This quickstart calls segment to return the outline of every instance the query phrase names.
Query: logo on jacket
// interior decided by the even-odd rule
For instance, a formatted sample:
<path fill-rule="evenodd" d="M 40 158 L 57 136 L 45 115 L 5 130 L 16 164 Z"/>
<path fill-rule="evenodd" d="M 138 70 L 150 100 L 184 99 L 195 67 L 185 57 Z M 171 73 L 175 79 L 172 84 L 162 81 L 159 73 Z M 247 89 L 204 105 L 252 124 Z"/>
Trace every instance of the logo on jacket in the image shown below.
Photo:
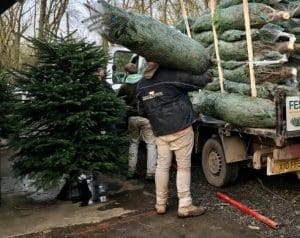
<path fill-rule="evenodd" d="M 142 99 L 143 101 L 155 98 L 163 95 L 163 93 L 161 92 L 150 91 L 148 94 L 148 95 L 142 97 Z"/>

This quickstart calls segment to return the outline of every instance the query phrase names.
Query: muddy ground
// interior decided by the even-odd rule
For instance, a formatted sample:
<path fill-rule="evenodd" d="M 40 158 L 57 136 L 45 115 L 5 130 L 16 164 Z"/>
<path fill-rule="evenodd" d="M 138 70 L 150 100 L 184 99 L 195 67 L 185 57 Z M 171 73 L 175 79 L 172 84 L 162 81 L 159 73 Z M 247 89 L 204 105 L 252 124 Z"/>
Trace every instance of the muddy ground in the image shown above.
<path fill-rule="evenodd" d="M 146 183 L 143 190 L 126 192 L 112 196 L 108 199 L 115 202 L 102 207 L 98 209 L 103 210 L 121 206 L 127 209 L 137 209 L 136 212 L 108 220 L 100 223 L 70 226 L 52 229 L 45 232 L 32 234 L 20 237 L 25 238 L 52 237 L 50 238 L 71 237 L 91 238 L 102 237 L 179 237 L 232 238 L 233 237 L 254 238 L 258 237 L 271 238 L 300 238 L 300 208 L 299 204 L 300 194 L 300 188 L 299 183 L 295 176 L 287 176 L 267 177 L 260 173 L 252 173 L 253 171 L 245 170 L 242 175 L 237 184 L 227 188 L 217 189 L 207 184 L 200 170 L 202 168 L 193 166 L 192 189 L 193 198 L 195 203 L 206 205 L 209 209 L 208 213 L 200 217 L 184 219 L 180 219 L 176 218 L 177 201 L 175 187 L 175 171 L 171 171 L 170 189 L 169 210 L 167 215 L 159 216 L 153 211 L 154 201 L 154 184 Z M 218 190 L 234 198 L 279 223 L 279 228 L 275 230 L 245 214 L 218 199 L 215 194 Z M 142 179 L 135 181 L 138 183 L 145 183 Z"/>
<path fill-rule="evenodd" d="M 100 223 L 84 225 L 79 225 L 53 229 L 46 234 L 39 233 L 28 235 L 22 237 L 203 237 L 207 238 L 212 237 L 216 238 L 235 237 L 296 238 L 300 238 L 300 183 L 296 176 L 292 174 L 269 177 L 265 175 L 265 171 L 258 172 L 254 170 L 243 168 L 236 183 L 226 188 L 216 188 L 208 184 L 205 179 L 198 161 L 194 159 L 192 170 L 192 185 L 191 189 L 194 203 L 207 206 L 209 210 L 207 214 L 196 218 L 180 219 L 176 218 L 177 200 L 175 183 L 176 175 L 176 171 L 171 168 L 170 187 L 169 210 L 167 216 L 159 216 L 154 213 L 153 208 L 155 201 L 155 188 L 153 183 L 146 183 L 143 179 L 143 168 L 140 166 L 140 178 L 133 182 L 145 184 L 143 189 L 138 191 L 133 191 L 115 195 L 108 198 L 115 203 L 108 203 L 107 207 L 102 207 L 98 209 L 106 209 L 122 205 L 126 209 L 137 209 L 137 211 L 129 215 L 119 217 Z M 234 208 L 216 197 L 216 192 L 222 192 L 279 223 L 278 229 L 273 229 Z"/>

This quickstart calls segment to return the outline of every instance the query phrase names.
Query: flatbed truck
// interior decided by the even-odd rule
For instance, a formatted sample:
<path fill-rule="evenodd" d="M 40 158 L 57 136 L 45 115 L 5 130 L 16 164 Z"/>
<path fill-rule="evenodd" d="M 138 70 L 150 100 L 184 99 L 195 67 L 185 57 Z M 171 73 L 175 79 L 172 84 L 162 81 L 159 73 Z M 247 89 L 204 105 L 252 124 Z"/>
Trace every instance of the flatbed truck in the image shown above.
<path fill-rule="evenodd" d="M 295 129 L 289 122 L 296 115 L 300 113 L 299 108 L 289 108 L 292 105 L 300 103 L 300 95 L 288 95 L 283 92 L 278 92 L 275 96 L 276 120 L 276 128 L 263 128 L 237 127 L 227 122 L 203 115 L 199 116 L 194 125 L 195 139 L 195 154 L 200 155 L 204 174 L 208 182 L 214 186 L 219 187 L 225 186 L 233 182 L 237 179 L 241 165 L 247 164 L 248 166 L 258 170 L 265 169 L 268 176 L 289 173 L 295 173 L 300 180 L 300 130 Z"/>
<path fill-rule="evenodd" d="M 201 161 L 204 174 L 208 182 L 214 186 L 219 187 L 225 186 L 234 182 L 237 178 L 242 165 L 246 165 L 257 170 L 265 169 L 268 176 L 287 173 L 295 173 L 300 180 L 300 132 L 299 127 L 293 127 L 290 122 L 293 118 L 298 119 L 300 124 L 300 95 L 287 95 L 283 92 L 278 92 L 275 96 L 276 122 L 275 128 L 262 128 L 238 127 L 224 121 L 205 115 L 200 115 L 193 125 L 195 137 L 195 142 L 194 151 Z M 122 72 L 125 63 L 131 62 L 137 64 L 139 71 L 143 71 L 144 60 L 141 56 L 134 54 L 127 49 L 121 46 L 111 46 L 110 51 L 111 59 L 108 66 L 108 81 L 116 91 L 124 83 L 125 77 L 124 71 Z M 293 104 L 294 108 L 288 108 Z M 124 60 L 118 60 L 119 57 Z"/>

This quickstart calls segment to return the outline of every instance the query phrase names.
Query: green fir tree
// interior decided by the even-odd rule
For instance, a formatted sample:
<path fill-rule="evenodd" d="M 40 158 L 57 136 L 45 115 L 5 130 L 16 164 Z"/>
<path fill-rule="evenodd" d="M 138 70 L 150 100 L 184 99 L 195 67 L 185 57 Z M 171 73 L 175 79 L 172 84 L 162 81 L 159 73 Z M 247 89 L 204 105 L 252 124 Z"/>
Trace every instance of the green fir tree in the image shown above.
<path fill-rule="evenodd" d="M 35 51 L 36 63 L 32 65 L 27 65 L 22 72 L 18 72 L 17 80 L 19 87 L 26 94 L 26 100 L 16 106 L 16 114 L 21 119 L 22 127 L 19 134 L 14 141 L 14 146 L 21 149 L 14 161 L 13 169 L 17 176 L 23 177 L 27 175 L 34 180 L 34 184 L 39 187 L 46 187 L 60 179 L 63 175 L 67 175 L 70 179 L 74 179 L 79 173 L 95 171 L 108 172 L 122 172 L 126 166 L 128 142 L 127 137 L 121 134 L 116 135 L 112 127 L 123 119 L 126 112 L 126 107 L 124 102 L 116 96 L 114 91 L 104 82 L 98 79 L 95 73 L 98 67 L 105 67 L 109 58 L 104 50 L 94 44 L 87 43 L 82 40 L 76 40 L 69 36 L 64 38 L 55 38 L 47 42 L 34 38 L 30 40 Z"/>

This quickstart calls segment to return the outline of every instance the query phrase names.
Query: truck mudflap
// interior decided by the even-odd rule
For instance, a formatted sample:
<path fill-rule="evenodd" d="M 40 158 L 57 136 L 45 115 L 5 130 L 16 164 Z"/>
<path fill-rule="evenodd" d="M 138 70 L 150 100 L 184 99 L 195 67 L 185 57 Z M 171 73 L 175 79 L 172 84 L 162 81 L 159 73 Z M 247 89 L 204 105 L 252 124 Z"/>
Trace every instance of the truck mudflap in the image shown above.
<path fill-rule="evenodd" d="M 286 173 L 295 172 L 300 172 L 300 144 L 295 144 L 279 149 L 274 149 L 273 152 L 273 156 L 268 156 L 267 159 L 267 175 L 273 175 Z"/>

